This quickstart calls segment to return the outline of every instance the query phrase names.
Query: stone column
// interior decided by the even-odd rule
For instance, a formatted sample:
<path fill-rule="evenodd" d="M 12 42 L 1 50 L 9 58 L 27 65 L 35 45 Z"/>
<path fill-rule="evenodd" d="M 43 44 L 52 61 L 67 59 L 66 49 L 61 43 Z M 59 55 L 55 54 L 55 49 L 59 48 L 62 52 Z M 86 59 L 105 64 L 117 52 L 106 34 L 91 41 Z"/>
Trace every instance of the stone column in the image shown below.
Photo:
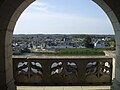
<path fill-rule="evenodd" d="M 103 1 L 105 0 L 92 0 L 95 2 L 103 9 L 108 16 L 113 26 L 113 28 L 115 32 L 116 46 L 116 53 L 115 68 L 115 77 L 113 81 L 112 90 L 120 90 L 120 23 L 116 15 L 112 9 L 107 5 L 108 4 Z"/>
<path fill-rule="evenodd" d="M 12 33 L 13 29 L 12 31 L 8 30 L 7 31 L 4 27 L 3 29 L 1 28 L 5 26 L 2 26 L 3 24 L 1 24 L 3 22 L 0 22 L 0 86 L 0 90 L 16 90 L 16 88 L 14 84 L 13 74 L 12 59 L 12 52 L 11 48 L 12 38 L 12 34 L 13 32 Z M 6 21 L 4 21 L 4 24 L 6 23 L 8 22 Z M 0 20 L 2 20 L 1 18 Z"/>
<path fill-rule="evenodd" d="M 1 37 L 0 42 L 0 90 L 16 90 L 14 83 L 13 74 L 12 69 L 13 71 L 12 66 L 12 55 L 11 48 L 11 44 L 5 44 L 5 39 L 6 31 L 4 30 L 0 30 L 0 39 Z M 10 40 L 9 37 L 8 39 Z"/>
<path fill-rule="evenodd" d="M 18 19 L 21 14 L 34 0 L 3 0 L 1 4 L 0 2 L 0 90 L 16 90 L 16 87 L 14 83 L 13 72 L 13 67 L 12 63 L 13 65 L 12 58 L 12 36 L 14 28 L 15 25 Z"/>
<path fill-rule="evenodd" d="M 15 26 L 16 23 L 12 21 L 13 22 L 10 21 L 7 28 L 5 35 L 5 65 L 6 79 L 7 90 L 16 90 L 16 87 L 14 83 L 13 72 L 13 67 L 12 54 L 12 40 L 14 27 L 12 26 Z"/>
<path fill-rule="evenodd" d="M 119 90 L 120 88 L 120 25 L 118 24 L 119 27 L 117 31 L 116 29 L 115 35 L 116 41 L 116 59 L 115 62 L 116 60 L 115 65 L 115 79 L 113 81 L 112 90 Z"/>
<path fill-rule="evenodd" d="M 5 44 L 4 40 L 3 36 L 4 38 L 4 30 L 1 29 L 0 32 L 0 39 L 1 37 L 0 42 L 0 90 L 6 90 L 7 86 L 6 85 L 6 80 L 5 67 L 5 59 L 4 61 L 5 56 L 5 52 L 4 47 L 5 49 L 4 42 Z"/>

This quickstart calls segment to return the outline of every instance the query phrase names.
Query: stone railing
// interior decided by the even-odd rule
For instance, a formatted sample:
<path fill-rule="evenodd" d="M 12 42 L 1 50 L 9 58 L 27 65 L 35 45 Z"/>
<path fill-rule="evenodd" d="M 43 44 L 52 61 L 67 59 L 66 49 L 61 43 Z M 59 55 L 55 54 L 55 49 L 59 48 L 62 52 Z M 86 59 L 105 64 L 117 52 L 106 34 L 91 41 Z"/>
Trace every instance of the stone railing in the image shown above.
<path fill-rule="evenodd" d="M 66 86 L 71 85 L 75 86 L 78 85 L 111 85 L 112 79 L 112 58 L 106 57 L 97 56 L 97 57 L 59 57 L 24 57 L 16 56 L 18 57 L 13 57 L 13 65 L 14 77 L 16 85 L 42 85 L 46 86 L 53 85 L 68 85 Z"/>
<path fill-rule="evenodd" d="M 115 65 L 116 55 L 116 51 L 104 51 L 106 57 L 107 56 L 112 58 L 112 61 L 113 65 L 112 70 L 112 80 L 114 80 L 115 76 Z"/>
<path fill-rule="evenodd" d="M 105 51 L 104 50 L 105 56 L 109 56 L 110 57 L 115 58 L 116 55 L 116 51 Z"/>

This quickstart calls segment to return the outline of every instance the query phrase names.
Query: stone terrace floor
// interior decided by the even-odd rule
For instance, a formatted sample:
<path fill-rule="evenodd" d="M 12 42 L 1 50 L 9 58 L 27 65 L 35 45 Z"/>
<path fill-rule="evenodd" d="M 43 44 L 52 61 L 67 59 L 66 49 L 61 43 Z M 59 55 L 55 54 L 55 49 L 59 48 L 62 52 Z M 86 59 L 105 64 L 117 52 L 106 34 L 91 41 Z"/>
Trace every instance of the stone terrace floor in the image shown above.
<path fill-rule="evenodd" d="M 18 85 L 17 90 L 110 90 L 110 86 L 19 86 Z"/>

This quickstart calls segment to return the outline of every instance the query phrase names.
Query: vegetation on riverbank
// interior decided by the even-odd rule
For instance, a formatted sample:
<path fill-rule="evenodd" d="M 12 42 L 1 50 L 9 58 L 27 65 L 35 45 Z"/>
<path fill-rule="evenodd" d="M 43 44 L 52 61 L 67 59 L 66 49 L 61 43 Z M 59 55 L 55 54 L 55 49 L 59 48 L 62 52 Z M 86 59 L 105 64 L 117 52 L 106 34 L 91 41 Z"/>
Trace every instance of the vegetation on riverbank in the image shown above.
<path fill-rule="evenodd" d="M 105 51 L 111 50 L 109 49 L 99 49 L 91 48 L 93 49 L 89 48 L 81 48 L 83 49 L 79 48 L 81 49 L 58 49 L 54 52 L 31 52 L 37 55 L 51 55 L 64 56 L 102 56 L 103 55 L 104 56 L 105 55 L 104 52 Z"/>

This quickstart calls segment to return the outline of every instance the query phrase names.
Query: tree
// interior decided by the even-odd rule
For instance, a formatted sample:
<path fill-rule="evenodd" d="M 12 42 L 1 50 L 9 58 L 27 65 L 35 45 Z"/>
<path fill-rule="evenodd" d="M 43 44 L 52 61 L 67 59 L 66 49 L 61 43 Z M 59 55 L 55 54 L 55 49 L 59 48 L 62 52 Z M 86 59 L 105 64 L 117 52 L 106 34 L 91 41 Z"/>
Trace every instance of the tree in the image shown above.
<path fill-rule="evenodd" d="M 115 50 L 116 48 L 116 44 L 115 40 L 112 40 L 108 42 L 112 50 Z"/>
<path fill-rule="evenodd" d="M 92 42 L 92 38 L 88 35 L 86 35 L 84 39 L 84 43 L 86 48 L 94 48 L 94 44 Z"/>

